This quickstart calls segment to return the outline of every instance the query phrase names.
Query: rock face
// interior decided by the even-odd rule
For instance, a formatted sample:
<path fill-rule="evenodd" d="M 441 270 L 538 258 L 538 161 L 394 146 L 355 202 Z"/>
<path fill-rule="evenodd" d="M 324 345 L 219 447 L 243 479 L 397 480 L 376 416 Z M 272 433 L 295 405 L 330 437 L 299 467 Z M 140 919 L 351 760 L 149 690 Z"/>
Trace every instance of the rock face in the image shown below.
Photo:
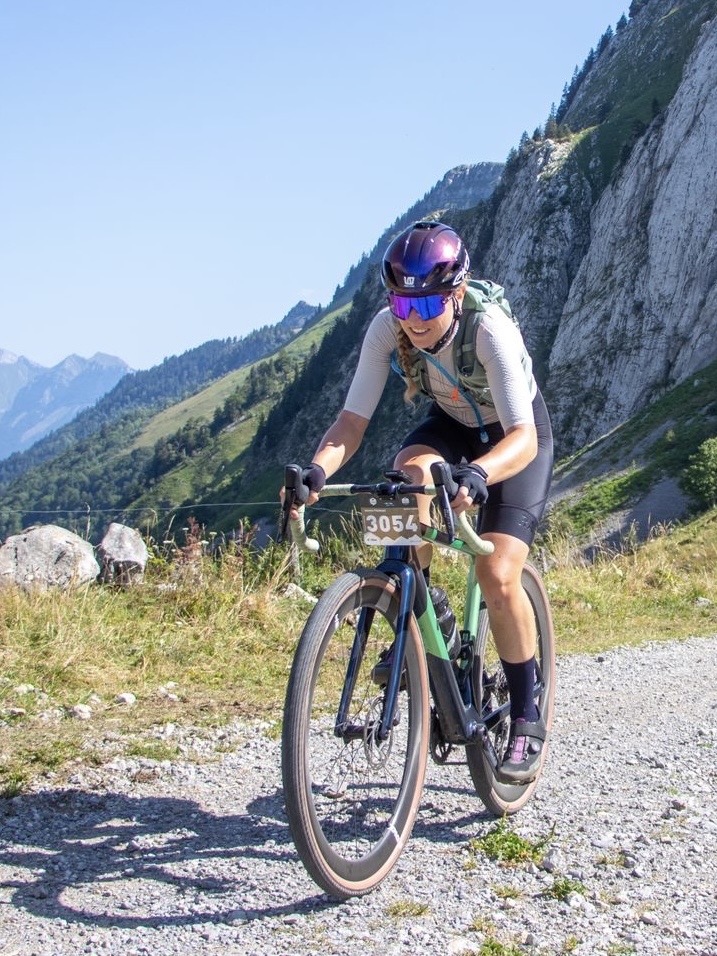
<path fill-rule="evenodd" d="M 91 545 L 75 534 L 57 526 L 49 525 L 30 529 L 20 534 L 9 537 L 0 548 L 0 585 L 14 584 L 27 590 L 35 588 L 42 590 L 52 587 L 66 589 L 82 585 L 95 580 L 100 570 Z"/>
<path fill-rule="evenodd" d="M 589 247 L 570 289 L 550 355 L 547 385 L 553 417 L 564 442 L 573 449 L 608 431 L 643 406 L 717 357 L 715 318 L 717 314 L 717 140 L 717 19 L 707 24 L 686 68 L 678 90 L 664 116 L 654 122 L 634 148 L 619 177 L 607 187 L 592 213 Z M 576 393 L 582 397 L 578 408 L 575 402 Z"/>
<path fill-rule="evenodd" d="M 141 582 L 148 558 L 148 551 L 139 531 L 118 523 L 112 523 L 99 546 L 98 553 L 102 566 L 100 579 L 104 583 L 127 585 Z"/>
<path fill-rule="evenodd" d="M 715 2 L 686 2 L 677 8 L 667 0 L 650 0 L 627 29 L 616 35 L 567 115 L 573 136 L 562 141 L 527 142 L 503 192 L 489 243 L 483 242 L 481 272 L 505 285 L 532 354 L 538 377 L 548 400 L 560 453 L 570 452 L 598 438 L 717 357 L 717 231 L 717 22 Z M 631 81 L 639 90 L 638 63 L 649 73 L 654 117 L 649 127 L 636 124 L 632 140 L 624 144 L 619 159 L 606 166 L 609 149 L 616 150 L 617 133 L 594 125 L 595 119 L 619 93 L 619 81 L 632 73 Z M 681 34 L 669 24 L 676 11 L 685 17 L 698 37 L 684 66 L 668 63 Z M 662 79 L 672 69 L 675 91 L 664 110 L 657 97 Z M 467 239 L 474 250 L 480 248 L 484 225 L 477 216 L 467 227 Z"/>
<path fill-rule="evenodd" d="M 493 239 L 482 264 L 482 272 L 489 277 L 495 277 L 509 290 L 511 303 L 517 315 L 526 319 L 522 326 L 540 381 L 546 383 L 548 358 L 561 320 L 561 312 L 582 259 L 589 245 L 590 215 L 593 200 L 591 187 L 575 158 L 573 142 L 555 142 L 548 140 L 529 154 L 519 170 L 500 207 L 493 234 Z"/>

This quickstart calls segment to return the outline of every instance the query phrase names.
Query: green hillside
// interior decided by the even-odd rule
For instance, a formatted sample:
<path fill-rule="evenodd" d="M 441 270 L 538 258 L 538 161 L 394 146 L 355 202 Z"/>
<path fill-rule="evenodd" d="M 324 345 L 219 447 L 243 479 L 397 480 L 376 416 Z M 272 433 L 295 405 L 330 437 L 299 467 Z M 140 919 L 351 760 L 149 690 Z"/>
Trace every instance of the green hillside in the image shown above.
<path fill-rule="evenodd" d="M 157 412 L 140 405 L 109 422 L 48 460 L 39 462 L 9 484 L 0 498 L 0 533 L 4 536 L 35 523 L 56 523 L 84 533 L 89 519 L 95 536 L 99 535 L 112 519 L 145 524 L 148 517 L 167 515 L 173 507 L 196 498 L 234 472 L 232 463 L 250 443 L 257 428 L 288 381 L 293 379 L 344 309 L 327 314 L 272 355 L 225 374 L 200 391 Z M 224 409 L 226 421 L 216 416 Z"/>
<path fill-rule="evenodd" d="M 202 523 L 208 507 L 222 511 L 229 507 L 226 493 L 233 480 L 242 473 L 242 455 L 249 446 L 260 424 L 266 417 L 286 385 L 285 381 L 277 380 L 269 384 L 269 394 L 241 411 L 239 418 L 224 427 L 202 448 L 198 449 L 156 481 L 147 491 L 128 503 L 124 510 L 126 516 L 145 526 L 156 521 L 160 528 L 172 521 L 175 513 L 180 517 L 192 514 Z M 254 363 L 225 376 L 201 392 L 151 418 L 136 437 L 132 447 L 148 449 L 195 421 L 211 422 L 217 410 L 235 395 L 246 394 L 252 376 L 271 364 L 284 361 L 288 367 L 299 371 L 340 317 L 347 312 L 348 307 L 342 307 L 327 314 L 281 349 L 271 359 Z M 232 514 L 222 523 L 228 530 L 241 516 L 231 507 Z M 205 498 L 208 502 L 198 508 L 196 504 Z"/>
<path fill-rule="evenodd" d="M 716 0 L 675 3 L 664 17 L 653 16 L 649 3 L 643 1 L 632 4 L 631 12 L 638 18 L 640 30 L 627 32 L 619 27 L 616 42 L 611 42 L 612 30 L 608 31 L 583 66 L 583 78 L 574 78 L 574 89 L 567 91 L 556 117 L 573 132 L 588 131 L 592 134 L 579 146 L 583 166 L 599 194 L 610 179 L 615 168 L 624 162 L 638 138 L 669 104 L 679 85 L 685 63 L 693 48 L 703 24 L 717 13 Z"/>

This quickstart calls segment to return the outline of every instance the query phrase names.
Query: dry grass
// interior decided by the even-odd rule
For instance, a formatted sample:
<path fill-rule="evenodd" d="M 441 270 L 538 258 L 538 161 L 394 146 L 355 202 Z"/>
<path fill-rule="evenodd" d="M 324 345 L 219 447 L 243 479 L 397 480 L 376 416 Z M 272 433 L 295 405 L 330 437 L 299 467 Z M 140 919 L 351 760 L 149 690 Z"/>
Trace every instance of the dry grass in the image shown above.
<path fill-rule="evenodd" d="M 14 792 L 38 774 L 77 758 L 92 759 L 92 741 L 107 731 L 134 739 L 152 726 L 168 721 L 200 725 L 223 723 L 236 716 L 279 720 L 293 648 L 310 607 L 282 593 L 290 577 L 283 552 L 276 549 L 259 556 L 230 556 L 218 564 L 202 557 L 154 567 L 143 586 L 128 591 L 94 586 L 73 592 L 26 593 L 8 588 L 0 591 L 0 791 Z M 592 566 L 561 559 L 544 576 L 552 603 L 559 653 L 598 652 L 613 646 L 717 633 L 717 512 L 713 511 L 691 523 L 664 534 L 627 554 L 601 554 Z M 337 572 L 341 560 L 335 540 L 328 542 L 324 561 L 304 560 L 304 587 L 317 593 Z M 433 578 L 457 596 L 464 580 L 465 565 L 436 553 Z M 89 704 L 92 720 L 81 723 L 69 715 L 76 704 Z M 138 703 L 131 708 L 116 701 L 118 693 L 134 693 Z M 572 549 L 563 541 L 555 554 L 565 555 Z"/>

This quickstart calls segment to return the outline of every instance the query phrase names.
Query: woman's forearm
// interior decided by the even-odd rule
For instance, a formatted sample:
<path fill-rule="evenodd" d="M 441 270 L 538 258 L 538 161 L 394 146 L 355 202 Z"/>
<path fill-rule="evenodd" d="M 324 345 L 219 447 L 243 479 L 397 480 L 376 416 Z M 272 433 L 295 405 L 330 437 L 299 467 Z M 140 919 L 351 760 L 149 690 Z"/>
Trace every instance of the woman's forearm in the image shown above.
<path fill-rule="evenodd" d="M 522 471 L 535 457 L 537 453 L 537 433 L 534 425 L 518 425 L 507 434 L 487 453 L 474 461 L 487 472 L 489 485 L 505 480 Z"/>
<path fill-rule="evenodd" d="M 360 446 L 368 424 L 368 420 L 351 412 L 342 411 L 324 435 L 312 460 L 323 468 L 328 477 L 335 473 L 344 464 L 350 459 Z"/>

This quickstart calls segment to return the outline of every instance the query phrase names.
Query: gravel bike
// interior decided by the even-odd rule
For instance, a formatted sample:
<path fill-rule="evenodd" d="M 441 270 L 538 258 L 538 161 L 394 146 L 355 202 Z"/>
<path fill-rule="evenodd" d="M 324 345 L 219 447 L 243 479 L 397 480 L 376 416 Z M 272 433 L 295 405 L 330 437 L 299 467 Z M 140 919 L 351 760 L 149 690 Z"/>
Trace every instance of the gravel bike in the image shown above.
<path fill-rule="evenodd" d="M 500 765 L 510 730 L 508 691 L 475 572 L 475 556 L 492 552 L 493 544 L 478 537 L 465 513 L 459 516 L 457 533 L 449 500 L 457 489 L 445 462 L 432 466 L 433 485 L 416 485 L 402 472 L 387 472 L 385 481 L 369 484 L 325 485 L 320 497 L 358 495 L 366 543 L 384 546 L 384 559 L 375 567 L 359 567 L 338 577 L 322 594 L 306 622 L 295 653 L 285 700 L 282 743 L 282 773 L 287 816 L 297 852 L 310 875 L 330 896 L 343 900 L 375 889 L 395 865 L 411 833 L 420 802 L 429 753 L 435 763 L 444 764 L 454 747 L 462 746 L 474 787 L 485 808 L 493 815 L 514 814 L 530 799 L 537 785 L 547 749 L 535 780 L 519 785 L 500 781 Z M 416 546 L 427 540 L 469 558 L 459 653 L 451 660 L 417 557 Z M 552 724 L 555 681 L 554 638 L 549 600 L 537 570 L 526 564 L 522 582 L 534 613 L 536 628 L 536 703 L 547 728 Z M 289 510 L 308 495 L 298 465 L 286 466 L 283 520 L 300 550 L 318 551 L 318 542 L 306 536 L 302 506 L 297 519 L 289 521 Z M 416 495 L 433 495 L 443 522 L 440 529 L 419 523 Z M 393 647 L 387 682 L 378 687 L 373 668 L 387 647 Z"/>

